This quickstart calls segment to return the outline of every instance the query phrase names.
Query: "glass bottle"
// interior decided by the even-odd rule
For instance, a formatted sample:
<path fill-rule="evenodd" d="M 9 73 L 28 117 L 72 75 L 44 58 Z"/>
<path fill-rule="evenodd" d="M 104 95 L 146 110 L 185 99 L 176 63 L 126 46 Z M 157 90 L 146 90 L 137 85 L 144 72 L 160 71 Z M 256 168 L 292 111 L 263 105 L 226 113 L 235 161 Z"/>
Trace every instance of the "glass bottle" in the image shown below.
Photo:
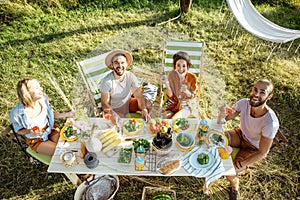
<path fill-rule="evenodd" d="M 200 121 L 198 132 L 199 145 L 201 146 L 205 145 L 206 140 L 208 132 L 209 127 L 208 124 L 207 120 L 203 119 L 201 120 Z"/>

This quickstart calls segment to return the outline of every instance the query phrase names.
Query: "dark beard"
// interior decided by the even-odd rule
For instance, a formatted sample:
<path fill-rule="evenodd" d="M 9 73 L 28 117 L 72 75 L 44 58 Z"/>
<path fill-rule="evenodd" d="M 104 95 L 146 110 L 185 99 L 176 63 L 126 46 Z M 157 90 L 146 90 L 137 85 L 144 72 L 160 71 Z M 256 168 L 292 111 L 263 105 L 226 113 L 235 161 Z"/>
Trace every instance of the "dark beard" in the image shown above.
<path fill-rule="evenodd" d="M 261 98 L 258 98 L 259 101 L 254 103 L 255 102 L 252 102 L 253 97 L 250 97 L 250 101 L 249 102 L 252 107 L 258 107 L 264 104 L 268 99 L 267 98 L 263 101 L 262 102 Z"/>
<path fill-rule="evenodd" d="M 124 74 L 124 70 L 123 70 L 120 72 L 117 71 L 117 67 L 115 70 L 114 68 L 114 72 L 119 76 L 122 76 Z"/>

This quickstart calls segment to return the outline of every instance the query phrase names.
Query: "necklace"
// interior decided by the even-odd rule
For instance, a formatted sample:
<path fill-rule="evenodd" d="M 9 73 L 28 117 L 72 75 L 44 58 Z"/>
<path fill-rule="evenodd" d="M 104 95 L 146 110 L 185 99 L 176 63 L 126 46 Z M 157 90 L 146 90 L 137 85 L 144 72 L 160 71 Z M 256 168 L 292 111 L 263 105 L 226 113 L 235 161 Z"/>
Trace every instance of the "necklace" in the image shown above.
<path fill-rule="evenodd" d="M 124 74 L 123 76 L 121 76 L 118 80 L 119 82 L 123 82 L 125 78 Z"/>

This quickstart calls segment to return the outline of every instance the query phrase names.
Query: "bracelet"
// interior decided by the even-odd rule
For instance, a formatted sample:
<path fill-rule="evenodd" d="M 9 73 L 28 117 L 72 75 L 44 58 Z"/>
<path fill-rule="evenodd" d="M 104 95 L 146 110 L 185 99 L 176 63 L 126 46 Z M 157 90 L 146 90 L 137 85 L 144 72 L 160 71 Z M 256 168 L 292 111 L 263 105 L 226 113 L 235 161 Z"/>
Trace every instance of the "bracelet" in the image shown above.
<path fill-rule="evenodd" d="M 148 113 L 148 110 L 146 108 L 142 110 L 142 112 L 145 111 Z"/>
<path fill-rule="evenodd" d="M 240 161 L 238 161 L 238 165 L 239 164 L 242 169 L 243 167 Z"/>

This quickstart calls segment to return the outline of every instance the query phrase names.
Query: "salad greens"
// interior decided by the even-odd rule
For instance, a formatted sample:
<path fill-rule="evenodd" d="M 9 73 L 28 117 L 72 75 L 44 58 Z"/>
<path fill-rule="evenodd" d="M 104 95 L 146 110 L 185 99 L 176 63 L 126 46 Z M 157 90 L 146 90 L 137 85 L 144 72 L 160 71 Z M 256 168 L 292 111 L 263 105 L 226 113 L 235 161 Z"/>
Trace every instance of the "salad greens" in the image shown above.
<path fill-rule="evenodd" d="M 189 121 L 187 119 L 183 118 L 178 118 L 180 119 L 177 119 L 175 123 L 177 127 L 183 130 L 187 130 L 188 129 L 190 125 L 189 126 Z"/>
<path fill-rule="evenodd" d="M 130 119 L 125 123 L 124 124 L 125 129 L 129 132 L 134 132 L 140 128 L 139 124 L 136 119 Z"/>
<path fill-rule="evenodd" d="M 72 136 L 73 136 L 73 130 L 74 132 L 73 127 L 74 126 L 69 126 L 64 130 L 64 134 L 66 138 L 68 138 Z"/>
<path fill-rule="evenodd" d="M 190 144 L 191 140 L 187 135 L 181 133 L 181 135 L 180 133 L 177 137 L 177 141 L 180 145 L 184 146 L 188 146 Z"/>
<path fill-rule="evenodd" d="M 134 150 L 136 153 L 137 148 L 141 147 L 140 146 L 144 147 L 145 151 L 149 150 L 150 148 L 150 142 L 148 140 L 141 138 L 140 139 L 134 140 L 133 143 Z"/>
<path fill-rule="evenodd" d="M 216 145 L 220 144 L 219 143 L 219 142 L 223 143 L 224 141 L 223 137 L 222 136 L 222 135 L 215 133 L 213 134 L 212 134 L 211 138 L 211 142 Z"/>
<path fill-rule="evenodd" d="M 132 154 L 132 148 L 121 148 L 118 161 L 120 163 L 125 163 L 127 164 L 131 162 Z"/>
<path fill-rule="evenodd" d="M 202 165 L 210 163 L 209 162 L 209 158 L 208 154 L 204 153 L 200 153 L 197 158 L 198 163 Z"/>

